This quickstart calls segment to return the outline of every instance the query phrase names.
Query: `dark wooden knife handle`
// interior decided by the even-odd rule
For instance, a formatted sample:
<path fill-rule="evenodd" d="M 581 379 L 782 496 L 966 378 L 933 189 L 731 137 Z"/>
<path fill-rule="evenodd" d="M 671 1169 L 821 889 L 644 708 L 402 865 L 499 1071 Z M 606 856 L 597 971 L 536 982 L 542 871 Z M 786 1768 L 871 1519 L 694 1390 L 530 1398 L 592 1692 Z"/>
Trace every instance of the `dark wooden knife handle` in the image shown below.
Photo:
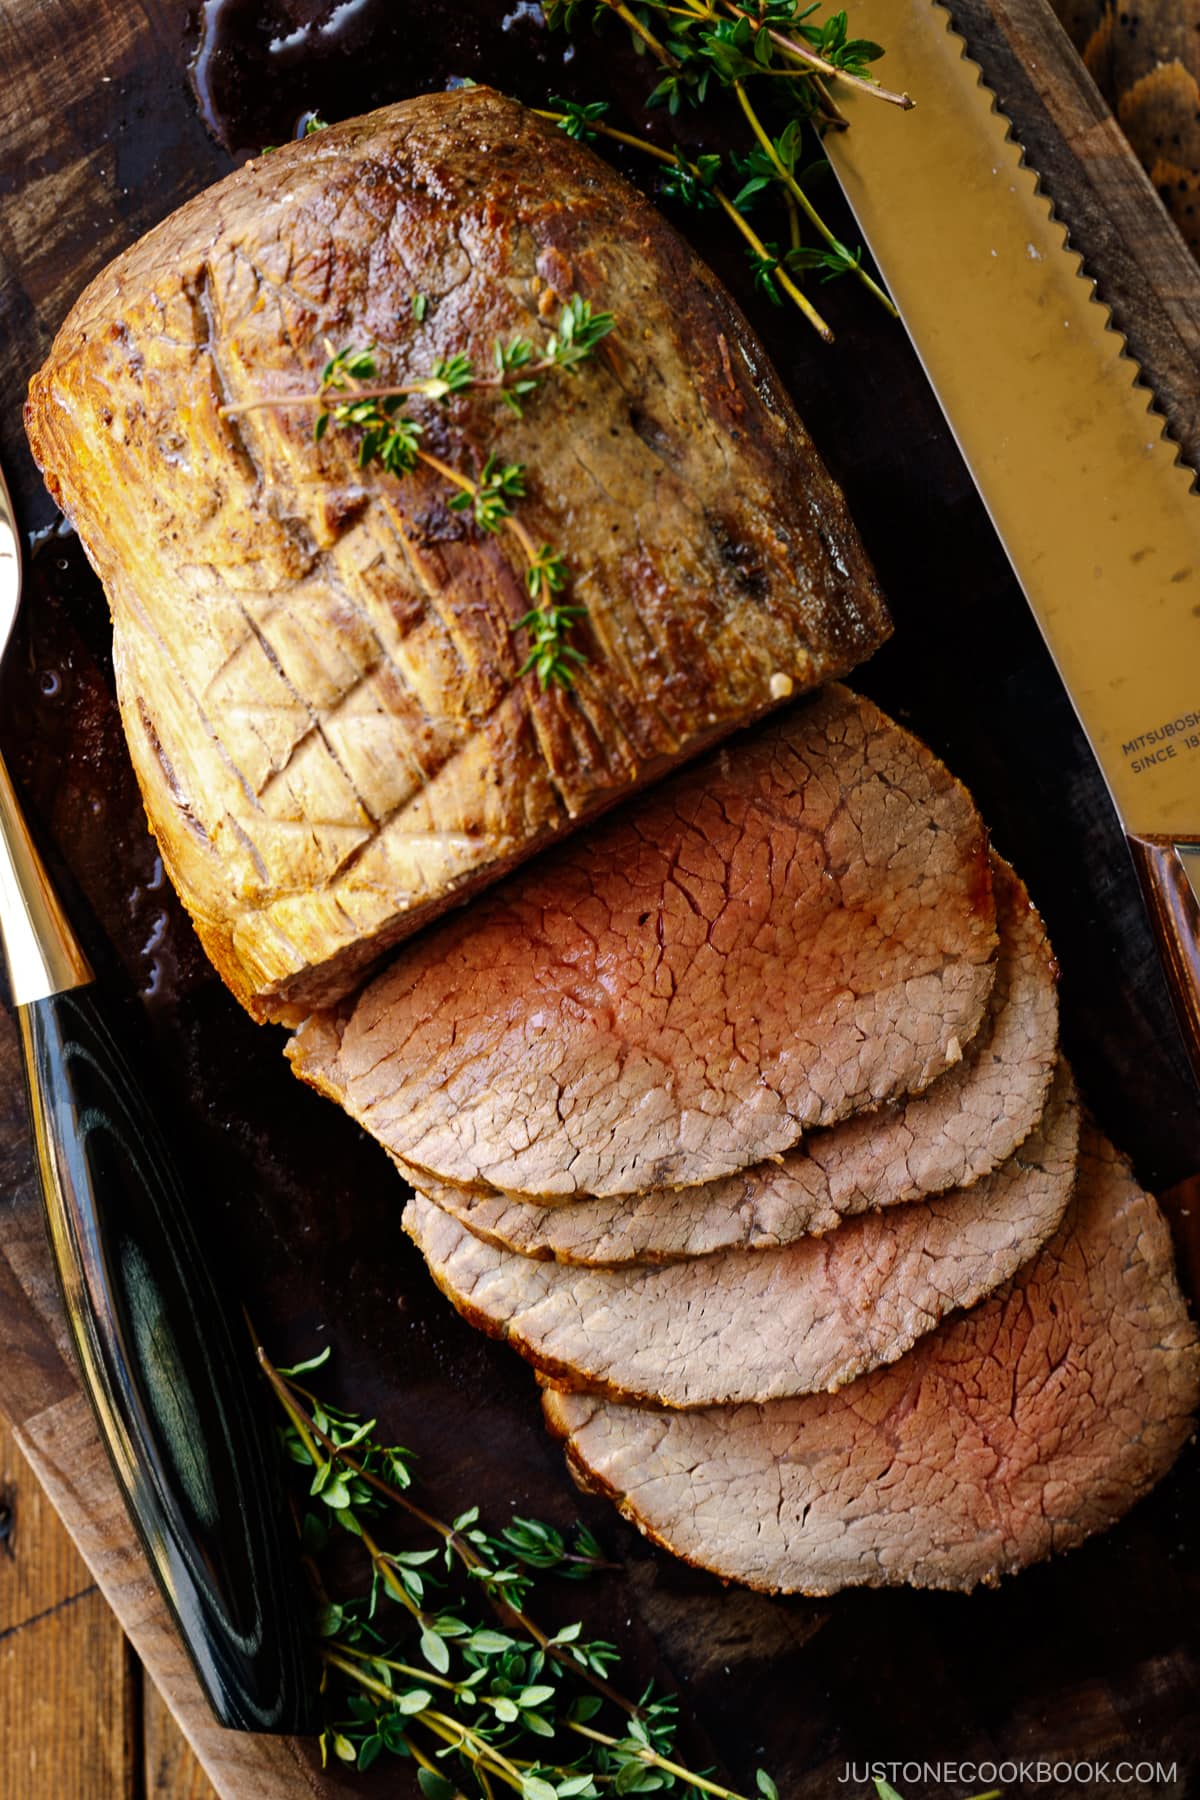
<path fill-rule="evenodd" d="M 1200 1084 L 1200 839 L 1179 840 L 1130 836 L 1129 843 L 1158 944 L 1183 1037 L 1197 1079 Z"/>
<path fill-rule="evenodd" d="M 112 1464 L 156 1575 L 217 1718 L 232 1727 L 269 1733 L 312 1730 L 314 1683 L 298 1543 L 284 1507 L 270 1422 L 264 1416 L 248 1334 L 222 1301 L 198 1242 L 185 1195 L 144 1078 L 99 989 L 87 985 L 19 1007 L 33 1128 L 53 1248 L 82 1372 Z"/>

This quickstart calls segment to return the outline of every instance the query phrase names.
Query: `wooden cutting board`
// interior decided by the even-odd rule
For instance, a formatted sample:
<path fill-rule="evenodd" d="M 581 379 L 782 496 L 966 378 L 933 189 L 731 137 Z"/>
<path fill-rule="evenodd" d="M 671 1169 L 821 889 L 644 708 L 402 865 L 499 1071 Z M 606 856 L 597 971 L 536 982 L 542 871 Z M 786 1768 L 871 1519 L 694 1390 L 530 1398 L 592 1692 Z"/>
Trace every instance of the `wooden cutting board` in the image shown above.
<path fill-rule="evenodd" d="M 1173 1785 L 1131 1783 L 1114 1793 L 1182 1792 L 1199 1778 L 1200 1459 L 1194 1453 L 1123 1526 L 1072 1555 L 983 1595 L 856 1594 L 821 1603 L 768 1600 L 724 1588 L 650 1548 L 602 1504 L 576 1496 L 542 1431 L 530 1372 L 462 1324 L 436 1293 L 398 1229 L 401 1192 L 382 1155 L 332 1108 L 294 1084 L 279 1058 L 280 1035 L 249 1025 L 204 964 L 147 839 L 112 702 L 104 605 L 72 539 L 49 535 L 32 563 L 29 602 L 0 687 L 3 743 L 99 966 L 122 984 L 151 1037 L 205 1201 L 206 1227 L 281 1360 L 333 1341 L 340 1393 L 418 1451 L 431 1499 L 449 1510 L 478 1500 L 496 1523 L 519 1509 L 564 1522 L 582 1512 L 624 1571 L 572 1596 L 626 1651 L 631 1685 L 655 1675 L 682 1691 L 688 1753 L 744 1781 L 762 1762 L 789 1796 L 830 1795 L 847 1762 L 987 1757 L 1150 1760 L 1178 1766 Z M 846 285 L 827 293 L 839 343 L 824 350 L 794 317 L 746 302 L 852 506 L 894 605 L 896 639 L 861 676 L 862 686 L 926 737 L 974 789 L 1000 849 L 1014 860 L 1046 914 L 1062 965 L 1065 1041 L 1093 1107 L 1153 1186 L 1173 1186 L 1200 1172 L 1200 1105 L 1183 1063 L 1118 828 L 1048 659 L 903 334 Z M 0 60 L 7 96 L 0 127 L 0 450 L 27 528 L 51 526 L 54 516 L 24 449 L 17 407 L 24 383 L 83 282 L 120 248 L 232 163 L 205 130 L 184 73 L 189 49 L 187 0 L 0 0 Z M 163 1618 L 115 1496 L 67 1356 L 31 1181 L 13 1033 L 0 1021 L 0 1405 L 221 1793 L 232 1798 L 416 1792 L 403 1768 L 381 1766 L 367 1778 L 321 1775 L 308 1746 L 233 1736 L 213 1728 Z M 1200 297 L 1195 268 L 1043 0 L 959 0 L 954 12 L 1103 289 L 1191 461 L 1200 461 Z M 558 90 L 596 98 L 595 47 L 586 36 L 569 62 L 524 5 L 394 3 L 375 46 L 265 77 L 210 61 L 208 90 L 251 117 L 251 147 L 284 135 L 309 104 L 333 117 L 461 75 L 490 80 L 531 101 Z M 328 11 L 313 0 L 207 1 L 252 43 L 256 19 L 299 23 Z M 730 241 L 708 232 L 696 241 L 746 301 L 746 265 Z M 638 92 L 643 71 L 619 58 L 617 84 Z M 900 1783 L 908 1800 L 936 1791 L 915 1775 Z"/>

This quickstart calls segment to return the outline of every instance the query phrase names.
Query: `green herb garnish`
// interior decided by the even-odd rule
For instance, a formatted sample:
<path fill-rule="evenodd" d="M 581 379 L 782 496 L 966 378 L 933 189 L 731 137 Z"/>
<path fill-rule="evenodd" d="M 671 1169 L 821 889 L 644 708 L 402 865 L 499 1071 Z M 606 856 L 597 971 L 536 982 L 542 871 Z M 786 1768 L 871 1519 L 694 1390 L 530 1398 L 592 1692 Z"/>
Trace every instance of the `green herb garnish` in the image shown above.
<path fill-rule="evenodd" d="M 615 326 L 615 316 L 576 294 L 564 301 L 557 323 L 539 352 L 530 338 L 495 339 L 490 373 L 481 373 L 462 351 L 437 360 L 427 374 L 401 383 L 380 383 L 378 345 L 327 347 L 327 357 L 315 392 L 269 396 L 221 408 L 222 417 L 289 407 L 316 407 L 313 438 L 319 444 L 330 429 L 358 431 L 358 466 L 377 465 L 393 478 L 404 478 L 420 464 L 434 470 L 456 491 L 448 503 L 451 510 L 469 514 L 478 528 L 491 535 L 505 529 L 518 541 L 525 564 L 525 585 L 536 605 L 512 629 L 530 632 L 531 649 L 518 674 L 535 673 L 541 687 L 570 687 L 586 656 L 568 639 L 587 609 L 556 600 L 568 585 L 569 574 L 562 556 L 549 545 L 537 545 L 516 516 L 513 503 L 525 497 L 525 465 L 503 462 L 493 450 L 475 479 L 421 447 L 426 427 L 404 408 L 414 398 L 445 405 L 484 391 L 496 392 L 517 417 L 523 416 L 524 405 L 553 371 L 573 376 Z M 425 297 L 417 294 L 411 303 L 418 318 L 424 317 Z"/>
<path fill-rule="evenodd" d="M 525 1610 L 537 1578 L 549 1574 L 574 1582 L 612 1568 L 592 1534 L 577 1526 L 569 1539 L 554 1526 L 518 1514 L 493 1536 L 472 1506 L 446 1524 L 412 1498 L 411 1454 L 377 1439 L 376 1425 L 322 1399 L 300 1380 L 328 1362 L 329 1351 L 288 1369 L 275 1368 L 260 1348 L 259 1362 L 287 1418 L 279 1433 L 285 1455 L 301 1477 L 302 1538 L 316 1586 L 327 1723 L 321 1735 L 321 1754 L 365 1770 L 386 1753 L 414 1763 L 425 1800 L 494 1799 L 499 1786 L 530 1800 L 598 1800 L 602 1792 L 623 1795 L 675 1790 L 737 1800 L 745 1798 L 676 1760 L 677 1702 L 649 1689 L 632 1702 L 609 1682 L 620 1653 L 607 1641 L 585 1639 L 579 1622 L 548 1633 Z M 320 1565 L 339 1530 L 359 1542 L 371 1572 L 368 1592 L 335 1600 L 325 1586 Z M 381 1543 L 389 1515 L 418 1528 L 425 1542 Z M 759 1770 L 755 1787 L 762 1800 L 779 1800 L 773 1781 Z"/>
<path fill-rule="evenodd" d="M 719 206 L 746 240 L 756 286 L 778 305 L 786 294 L 826 340 L 833 338 L 829 327 L 792 276 L 814 267 L 825 280 L 852 273 L 893 314 L 892 302 L 862 264 L 862 249 L 848 249 L 827 226 L 810 199 L 804 182 L 825 165 L 819 161 L 799 175 L 796 168 L 803 124 L 810 121 L 820 129 L 846 124 L 831 91 L 842 81 L 905 109 L 913 104 L 907 95 L 887 91 L 869 73 L 870 66 L 884 51 L 873 41 L 851 37 L 845 10 L 816 23 L 817 5 L 803 0 L 759 0 L 743 6 L 736 0 L 640 0 L 636 8 L 611 0 L 541 0 L 548 24 L 571 31 L 585 15 L 594 27 L 614 15 L 628 31 L 635 49 L 655 62 L 659 77 L 644 101 L 646 108 L 664 107 L 672 114 L 701 108 L 721 91 L 734 96 L 753 139 L 745 156 L 700 152 L 694 160 L 607 123 L 608 103 L 553 100 L 543 114 L 576 140 L 613 139 L 651 156 L 664 166 L 661 194 L 696 211 Z M 782 255 L 753 229 L 746 216 L 765 195 L 783 201 L 790 245 Z M 819 242 L 802 242 L 805 221 Z M 761 105 L 751 98 L 750 87 L 763 96 Z"/>

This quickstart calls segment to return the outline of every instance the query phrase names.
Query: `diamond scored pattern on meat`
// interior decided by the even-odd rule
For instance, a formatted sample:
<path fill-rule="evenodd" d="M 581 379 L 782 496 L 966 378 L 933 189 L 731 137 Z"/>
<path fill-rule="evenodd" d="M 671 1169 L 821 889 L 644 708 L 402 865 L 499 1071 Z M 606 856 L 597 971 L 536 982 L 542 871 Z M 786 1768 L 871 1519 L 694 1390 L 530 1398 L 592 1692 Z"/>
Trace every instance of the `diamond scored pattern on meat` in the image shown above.
<path fill-rule="evenodd" d="M 987 1018 L 966 1046 L 962 1061 L 921 1093 L 813 1134 L 793 1150 L 713 1183 L 680 1190 L 660 1189 L 603 1200 L 571 1196 L 569 1204 L 542 1204 L 439 1182 L 397 1164 L 407 1180 L 475 1233 L 502 1248 L 574 1263 L 601 1265 L 653 1261 L 741 1246 L 762 1249 L 833 1229 L 846 1217 L 970 1184 L 997 1167 L 1026 1139 L 1041 1113 L 1057 1055 L 1057 971 L 1040 918 L 1012 869 L 993 853 L 992 865 L 1000 942 Z"/>
<path fill-rule="evenodd" d="M 496 1250 L 420 1194 L 405 1208 L 404 1225 L 423 1252 L 435 1280 L 467 1320 L 502 1339 L 556 1381 L 613 1398 L 685 1407 L 763 1400 L 842 1386 L 879 1364 L 894 1361 L 953 1309 L 972 1305 L 1015 1273 L 1058 1227 L 1071 1196 L 1079 1129 L 1072 1081 L 1063 1065 L 1042 1121 L 1011 1161 L 966 1190 L 854 1219 L 823 1238 L 802 1238 L 781 1249 L 725 1251 L 657 1266 L 581 1269 Z"/>
<path fill-rule="evenodd" d="M 292 1016 L 348 990 L 359 968 L 428 913 L 773 703 L 780 673 L 800 690 L 851 668 L 887 634 L 886 613 L 843 503 L 739 313 L 670 227 L 603 162 L 511 101 L 477 89 L 421 97 L 272 152 L 188 204 L 104 271 L 76 304 L 32 388 L 26 417 L 35 454 L 104 580 L 112 608 L 118 690 L 132 754 L 164 859 L 219 970 L 257 1014 Z M 518 676 L 525 640 L 511 629 L 528 607 L 520 558 L 509 536 L 484 537 L 446 507 L 446 484 L 424 468 L 401 483 L 356 465 L 353 432 L 312 441 L 313 408 L 221 415 L 221 405 L 315 388 L 326 341 L 376 345 L 384 378 L 407 376 L 458 350 L 490 369 L 495 338 L 544 341 L 566 295 L 547 288 L 544 268 L 623 322 L 576 378 L 554 377 L 517 422 L 496 397 L 427 412 L 427 447 L 470 470 L 496 442 L 531 471 L 521 516 L 534 540 L 558 547 L 575 573 L 571 598 L 588 607 L 587 660 L 570 695 Z"/>
<path fill-rule="evenodd" d="M 541 1195 L 611 1194 L 708 1181 L 790 1147 L 804 1132 L 928 1083 L 954 1062 L 978 1028 L 994 977 L 995 918 L 984 831 L 969 797 L 925 748 L 868 702 L 833 686 L 738 746 L 677 777 L 408 946 L 344 1014 L 314 1016 L 288 1047 L 299 1074 L 333 1096 L 404 1161 L 443 1178 Z"/>
<path fill-rule="evenodd" d="M 621 1406 L 592 1396 L 548 1393 L 546 1415 L 586 1483 L 610 1493 L 641 1530 L 688 1560 L 761 1590 L 829 1593 L 846 1586 L 905 1583 L 965 1590 L 1076 1544 L 1114 1522 L 1167 1470 L 1190 1434 L 1200 1390 L 1200 1342 L 1175 1279 L 1169 1230 L 1153 1199 L 1137 1188 L 1127 1163 L 1092 1125 L 1084 1125 L 1077 1193 L 1059 1232 L 1020 1276 L 990 1299 L 924 1338 L 903 1359 L 832 1394 L 683 1413 Z"/>

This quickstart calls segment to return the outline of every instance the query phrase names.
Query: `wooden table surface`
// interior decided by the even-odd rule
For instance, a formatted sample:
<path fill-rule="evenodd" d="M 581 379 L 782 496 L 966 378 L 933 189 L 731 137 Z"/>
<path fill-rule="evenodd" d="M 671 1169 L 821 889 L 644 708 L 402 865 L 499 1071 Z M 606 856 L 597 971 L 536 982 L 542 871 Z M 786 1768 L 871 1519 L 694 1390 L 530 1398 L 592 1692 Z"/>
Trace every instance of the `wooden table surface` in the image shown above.
<path fill-rule="evenodd" d="M 125 1636 L 123 1629 L 4 1422 L 0 1419 L 0 1795 L 9 1800 L 213 1800 L 214 1789 Z"/>
<path fill-rule="evenodd" d="M 649 1549 L 599 1504 L 578 1502 L 540 1432 L 527 1373 L 452 1317 L 397 1238 L 395 1187 L 383 1184 L 378 1156 L 329 1107 L 291 1090 L 267 1034 L 256 1035 L 203 967 L 183 920 L 156 878 L 106 684 L 103 614 L 66 542 L 38 558 L 23 639 L 3 686 L 5 742 L 63 877 L 97 917 L 114 973 L 151 997 L 150 1022 L 210 1180 L 211 1212 L 274 1343 L 300 1351 L 328 1324 L 352 1403 L 379 1412 L 401 1439 L 417 1434 L 448 1493 L 484 1489 L 562 1522 L 579 1509 L 626 1565 L 605 1602 L 633 1665 L 681 1687 L 697 1725 L 691 1750 L 744 1768 L 765 1760 L 795 1800 L 827 1796 L 846 1757 L 898 1753 L 1134 1749 L 1180 1759 L 1179 1795 L 1200 1772 L 1194 1676 L 1200 1660 L 1200 1467 L 1195 1456 L 1115 1534 L 990 1596 L 852 1595 L 828 1607 L 732 1593 Z M 1147 1181 L 1168 1185 L 1200 1171 L 1200 1123 L 1118 833 L 1047 659 L 908 348 L 842 288 L 836 352 L 790 339 L 765 307 L 754 314 L 863 528 L 898 615 L 897 641 L 864 675 L 863 685 L 927 735 L 969 784 L 1048 915 L 1063 964 L 1066 1042 L 1102 1121 L 1128 1145 Z M 187 0 L 0 0 L 0 63 L 8 83 L 0 127 L 0 367 L 14 396 L 87 274 L 228 163 L 202 131 L 182 81 Z M 0 1410 L 219 1792 L 230 1800 L 414 1791 L 403 1769 L 354 1780 L 317 1771 L 308 1746 L 223 1734 L 211 1724 L 135 1548 L 66 1352 L 31 1181 L 10 1023 L 0 1016 Z M 1200 463 L 1200 296 L 1192 263 L 1043 0 L 959 0 L 954 12 L 1101 284 L 1191 461 Z M 105 1626 L 86 1574 L 49 1547 L 45 1589 L 26 1583 L 1 1551 L 0 1651 L 20 1661 L 26 1717 L 43 1691 L 33 1660 L 41 1611 L 81 1634 L 59 1662 L 98 1681 L 87 1702 L 99 1761 L 64 1772 L 57 1789 L 0 1764 L 2 1800 L 152 1792 L 137 1742 L 138 1682 L 119 1652 L 98 1649 Z M 396 94 L 458 74 L 487 73 L 457 23 L 499 9 L 422 0 L 421 64 L 395 68 Z M 0 452 L 30 527 L 51 517 L 20 438 L 15 405 L 0 414 Z M 729 280 L 745 285 L 742 259 L 716 242 L 709 253 Z M 18 1469 L 18 1532 L 39 1501 Z M 142 1743 L 166 1744 L 144 1694 Z M 37 685 L 45 667 L 65 676 L 53 694 Z M 507 48 L 525 43 L 521 7 Z M 534 78 L 513 64 L 513 92 Z"/>

